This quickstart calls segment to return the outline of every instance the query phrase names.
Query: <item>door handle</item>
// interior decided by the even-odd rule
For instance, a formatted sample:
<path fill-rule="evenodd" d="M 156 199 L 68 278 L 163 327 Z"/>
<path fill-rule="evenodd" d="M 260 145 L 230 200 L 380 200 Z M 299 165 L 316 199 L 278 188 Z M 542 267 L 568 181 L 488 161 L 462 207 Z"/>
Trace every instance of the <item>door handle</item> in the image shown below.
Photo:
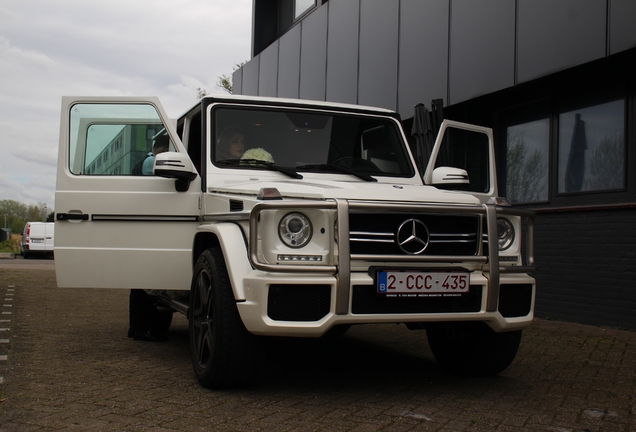
<path fill-rule="evenodd" d="M 57 213 L 56 216 L 57 220 L 61 221 L 66 220 L 89 220 L 89 216 L 88 214 L 74 213 Z"/>

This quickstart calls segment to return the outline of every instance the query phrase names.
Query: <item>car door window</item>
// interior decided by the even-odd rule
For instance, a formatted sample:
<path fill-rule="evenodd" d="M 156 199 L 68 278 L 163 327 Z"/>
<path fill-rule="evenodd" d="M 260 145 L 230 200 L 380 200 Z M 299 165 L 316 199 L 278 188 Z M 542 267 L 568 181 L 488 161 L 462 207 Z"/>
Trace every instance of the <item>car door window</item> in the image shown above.
<path fill-rule="evenodd" d="M 146 161 L 148 158 L 152 159 L 156 153 L 163 151 L 175 151 L 174 143 L 169 139 L 161 118 L 155 107 L 149 104 L 117 104 L 84 103 L 74 105 L 71 110 L 70 125 L 70 169 L 73 174 L 106 176 L 111 175 L 143 175 L 152 173 L 152 160 Z"/>

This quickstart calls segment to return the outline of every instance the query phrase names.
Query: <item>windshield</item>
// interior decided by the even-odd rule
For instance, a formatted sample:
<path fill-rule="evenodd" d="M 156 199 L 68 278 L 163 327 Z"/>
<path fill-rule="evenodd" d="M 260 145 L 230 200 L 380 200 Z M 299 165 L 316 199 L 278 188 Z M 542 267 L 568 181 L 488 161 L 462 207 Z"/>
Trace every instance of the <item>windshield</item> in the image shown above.
<path fill-rule="evenodd" d="M 270 108 L 240 108 L 217 107 L 213 112 L 212 140 L 216 149 L 211 153 L 215 166 L 227 169 L 270 169 L 274 167 L 288 168 L 296 172 L 322 172 L 350 174 L 361 179 L 373 181 L 373 176 L 412 177 L 414 172 L 396 123 L 384 117 L 295 111 Z M 259 160 L 266 163 L 254 163 Z"/>

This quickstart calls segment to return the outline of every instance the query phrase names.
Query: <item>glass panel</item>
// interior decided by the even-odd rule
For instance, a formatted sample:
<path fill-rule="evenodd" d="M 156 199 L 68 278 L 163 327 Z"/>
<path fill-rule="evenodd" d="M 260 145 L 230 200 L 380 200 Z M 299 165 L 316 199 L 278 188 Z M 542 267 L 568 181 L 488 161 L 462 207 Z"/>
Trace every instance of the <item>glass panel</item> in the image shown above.
<path fill-rule="evenodd" d="M 507 150 L 506 171 L 506 197 L 510 203 L 528 203 L 548 200 L 548 171 L 549 137 L 549 118 L 511 126 L 506 129 L 506 146 Z"/>
<path fill-rule="evenodd" d="M 624 135 L 624 100 L 618 100 L 612 102 L 580 109 L 560 114 L 559 119 L 559 156 L 558 166 L 559 170 L 558 189 L 560 193 L 564 193 L 620 189 L 624 187 L 625 182 L 624 165 L 625 146 Z"/>
<path fill-rule="evenodd" d="M 297 19 L 303 14 L 311 8 L 315 6 L 316 2 L 315 0 L 295 0 L 294 13 L 294 19 Z"/>
<path fill-rule="evenodd" d="M 435 169 L 442 166 L 458 168 L 466 170 L 469 177 L 470 183 L 467 189 L 472 192 L 484 193 L 488 191 L 490 186 L 489 171 L 490 166 L 489 157 L 489 141 L 488 136 L 483 133 L 450 127 L 445 130 L 443 139 L 435 165 Z"/>
<path fill-rule="evenodd" d="M 71 172 L 75 174 L 92 175 L 133 175 L 152 174 L 154 154 L 164 151 L 174 151 L 174 145 L 169 139 L 156 109 L 152 105 L 138 104 L 77 104 L 71 108 L 70 143 L 70 162 Z"/>
<path fill-rule="evenodd" d="M 266 169 L 263 165 L 246 163 L 246 159 L 258 160 L 299 171 L 337 173 L 347 169 L 366 174 L 377 175 L 411 177 L 414 172 L 395 122 L 382 118 L 319 114 L 306 112 L 268 109 L 241 109 L 217 108 L 214 113 L 215 123 L 215 164 L 221 168 Z"/>

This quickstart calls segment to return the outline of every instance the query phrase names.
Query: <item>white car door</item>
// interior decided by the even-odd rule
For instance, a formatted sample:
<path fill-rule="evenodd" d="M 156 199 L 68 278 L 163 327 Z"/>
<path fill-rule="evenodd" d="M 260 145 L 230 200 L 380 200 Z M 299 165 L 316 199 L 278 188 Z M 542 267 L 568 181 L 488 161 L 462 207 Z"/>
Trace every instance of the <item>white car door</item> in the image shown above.
<path fill-rule="evenodd" d="M 492 129 L 484 127 L 448 120 L 444 120 L 441 126 L 428 162 L 424 178 L 424 183 L 447 189 L 457 189 L 472 193 L 476 197 L 483 203 L 498 195 L 497 179 L 495 167 L 495 153 Z"/>
<path fill-rule="evenodd" d="M 57 281 L 59 287 L 126 288 L 189 290 L 192 265 L 191 251 L 193 238 L 200 217 L 199 205 L 201 181 L 165 112 L 156 98 L 104 97 L 63 97 L 56 192 L 55 251 Z M 151 167 L 150 175 L 142 175 L 144 160 L 154 152 L 166 151 L 178 152 L 179 159 L 191 173 L 187 190 L 177 191 L 175 179 L 152 175 L 153 159 L 145 165 Z"/>

